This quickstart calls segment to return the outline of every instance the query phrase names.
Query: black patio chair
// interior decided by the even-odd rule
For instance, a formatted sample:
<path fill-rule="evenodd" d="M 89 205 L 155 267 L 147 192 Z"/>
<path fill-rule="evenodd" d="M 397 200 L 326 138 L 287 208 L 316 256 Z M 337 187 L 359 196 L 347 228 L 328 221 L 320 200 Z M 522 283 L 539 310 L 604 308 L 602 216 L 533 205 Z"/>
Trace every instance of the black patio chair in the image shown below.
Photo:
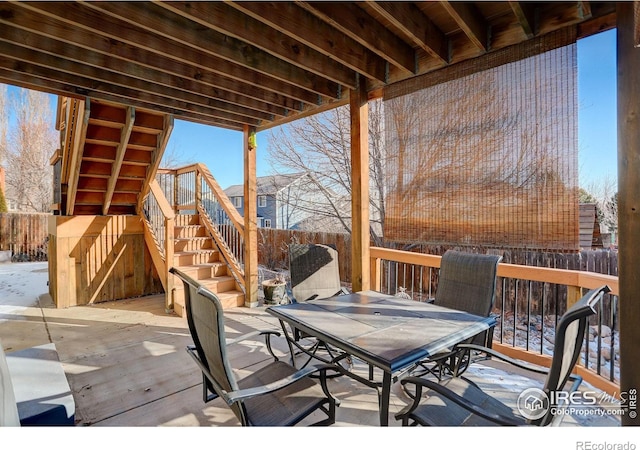
<path fill-rule="evenodd" d="M 330 394 L 326 383 L 328 370 L 336 370 L 331 366 L 326 364 L 308 367 L 298 370 L 289 364 L 279 360 L 271 348 L 271 335 L 281 335 L 275 331 L 256 331 L 230 341 L 226 340 L 222 305 L 216 295 L 179 270 L 172 267 L 169 271 L 182 280 L 185 288 L 185 306 L 188 325 L 194 344 L 187 347 L 187 351 L 193 358 L 203 374 L 203 399 L 205 403 L 220 397 L 229 406 L 243 426 L 286 426 L 295 425 L 317 410 L 323 411 L 328 417 L 313 425 L 329 425 L 335 423 L 335 409 L 339 402 Z M 227 355 L 227 346 L 258 335 L 265 335 L 267 349 L 275 360 L 242 379 L 237 380 Z M 311 378 L 315 373 L 320 381 Z"/>
<path fill-rule="evenodd" d="M 491 384 L 501 384 L 501 379 L 487 380 L 482 389 L 464 377 L 453 377 L 442 380 L 438 383 L 423 377 L 409 377 L 400 381 L 404 385 L 412 385 L 415 392 L 414 401 L 395 415 L 397 420 L 401 420 L 403 426 L 448 426 L 535 425 L 540 426 L 559 425 L 565 415 L 562 409 L 567 406 L 561 402 L 578 388 L 583 378 L 571 373 L 579 357 L 587 323 L 588 317 L 596 313 L 595 307 L 605 293 L 611 292 L 607 285 L 589 291 L 562 316 L 556 328 L 554 350 L 550 368 L 540 367 L 510 358 L 491 349 L 473 344 L 460 344 L 461 347 L 483 352 L 512 366 L 547 376 L 542 389 L 532 388 L 523 390 L 517 399 L 497 399 L 495 394 L 499 387 Z M 557 395 L 566 388 L 567 380 L 572 382 L 565 395 Z"/>
<path fill-rule="evenodd" d="M 437 305 L 466 312 L 485 317 L 490 315 L 494 304 L 497 280 L 497 267 L 503 256 L 478 254 L 449 250 L 442 257 L 436 294 L 432 302 Z M 461 347 L 445 351 L 419 363 L 409 371 L 409 376 L 422 376 L 430 374 L 435 375 L 439 380 L 445 374 L 450 374 L 456 371 L 458 375 L 462 374 L 473 360 L 473 352 L 465 348 Z M 493 337 L 493 326 L 490 329 L 471 338 L 465 342 L 485 346 L 490 348 Z"/>
<path fill-rule="evenodd" d="M 317 298 L 327 298 L 349 293 L 347 289 L 341 286 L 337 250 L 332 245 L 318 244 L 309 244 L 291 243 L 289 247 L 289 263 L 291 283 L 291 293 L 292 301 L 299 303 Z"/>
<path fill-rule="evenodd" d="M 322 244 L 311 244 L 291 243 L 289 247 L 290 291 L 289 295 L 293 303 L 300 303 L 315 299 L 329 298 L 350 293 L 347 289 L 341 286 L 338 259 L 338 253 L 334 246 Z M 310 356 L 305 365 L 315 358 L 325 362 L 330 361 L 341 361 L 350 367 L 352 363 L 351 357 L 343 353 L 321 341 L 307 335 L 299 330 L 292 330 L 293 339 L 298 349 Z M 326 358 L 317 358 L 319 351 L 327 354 Z M 306 345 L 301 342 L 305 339 L 309 341 Z M 299 351 L 291 357 L 300 355 Z"/>

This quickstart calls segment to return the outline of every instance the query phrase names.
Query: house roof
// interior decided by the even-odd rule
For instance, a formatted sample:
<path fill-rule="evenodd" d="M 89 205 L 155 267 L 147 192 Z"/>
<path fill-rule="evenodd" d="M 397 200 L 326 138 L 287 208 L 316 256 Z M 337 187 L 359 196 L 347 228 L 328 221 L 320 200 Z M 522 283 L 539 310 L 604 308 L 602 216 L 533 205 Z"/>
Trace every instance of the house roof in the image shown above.
<path fill-rule="evenodd" d="M 274 195 L 279 191 L 307 174 L 303 171 L 298 173 L 273 175 L 257 177 L 257 195 Z M 244 187 L 241 183 L 237 185 L 233 185 L 229 187 L 224 191 L 228 197 L 244 197 Z"/>
<path fill-rule="evenodd" d="M 616 2 L 485 2 L 430 1 L 406 2 L 257 2 L 234 1 L 190 2 L 95 1 L 13 2 L 0 1 L 0 36 L 2 51 L 0 59 L 0 82 L 80 99 L 87 97 L 168 114 L 180 119 L 236 130 L 255 125 L 258 131 L 349 103 L 349 92 L 363 86 L 370 97 L 380 97 L 385 88 L 412 78 L 439 73 L 458 64 L 477 60 L 479 67 L 508 48 L 527 42 L 539 47 L 540 40 L 564 30 L 576 39 L 616 27 Z M 530 49 L 498 58 L 503 64 L 531 55 Z"/>

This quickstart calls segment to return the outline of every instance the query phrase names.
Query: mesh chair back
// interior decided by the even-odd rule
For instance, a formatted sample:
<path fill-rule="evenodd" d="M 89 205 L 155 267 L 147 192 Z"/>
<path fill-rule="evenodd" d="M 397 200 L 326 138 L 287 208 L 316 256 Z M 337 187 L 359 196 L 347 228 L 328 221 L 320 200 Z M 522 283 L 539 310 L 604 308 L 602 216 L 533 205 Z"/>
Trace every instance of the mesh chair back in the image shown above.
<path fill-rule="evenodd" d="M 170 270 L 183 281 L 185 292 L 185 307 L 187 322 L 199 359 L 208 370 L 215 383 L 212 383 L 204 377 L 203 381 L 211 391 L 221 395 L 220 389 L 229 392 L 238 389 L 237 382 L 227 356 L 223 309 L 221 303 L 216 295 L 182 272 L 174 268 Z M 230 406 L 234 413 L 242 423 L 246 412 L 241 401 Z"/>
<path fill-rule="evenodd" d="M 338 251 L 330 245 L 316 244 L 290 244 L 289 250 L 291 285 L 292 295 L 296 301 L 302 302 L 311 298 L 327 298 L 336 294 L 341 289 L 338 260 Z"/>
<path fill-rule="evenodd" d="M 555 335 L 554 350 L 551 367 L 543 389 L 546 394 L 563 390 L 566 383 L 579 357 L 589 316 L 596 313 L 595 308 L 603 295 L 611 291 L 607 285 L 588 292 L 562 316 L 557 326 Z M 552 401 L 547 414 L 534 423 L 538 425 L 548 425 L 554 417 L 553 412 L 557 411 L 557 404 Z M 551 395 L 549 400 L 557 400 L 557 396 Z"/>
<path fill-rule="evenodd" d="M 489 315 L 493 306 L 495 296 L 497 273 L 497 267 L 502 258 L 502 256 L 475 254 L 449 250 L 442 256 L 438 285 L 435 296 L 435 304 L 442 306 L 467 312 L 485 317 Z"/>

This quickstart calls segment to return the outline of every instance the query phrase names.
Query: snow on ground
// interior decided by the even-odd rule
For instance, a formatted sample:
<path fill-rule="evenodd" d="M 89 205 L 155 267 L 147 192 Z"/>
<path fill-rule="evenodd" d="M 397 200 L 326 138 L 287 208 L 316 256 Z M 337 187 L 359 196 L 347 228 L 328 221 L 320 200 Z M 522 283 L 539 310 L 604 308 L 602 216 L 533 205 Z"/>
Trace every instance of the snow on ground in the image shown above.
<path fill-rule="evenodd" d="M 10 314 L 22 311 L 26 308 L 37 304 L 41 296 L 48 294 L 48 262 L 7 263 L 0 263 L 0 314 Z"/>

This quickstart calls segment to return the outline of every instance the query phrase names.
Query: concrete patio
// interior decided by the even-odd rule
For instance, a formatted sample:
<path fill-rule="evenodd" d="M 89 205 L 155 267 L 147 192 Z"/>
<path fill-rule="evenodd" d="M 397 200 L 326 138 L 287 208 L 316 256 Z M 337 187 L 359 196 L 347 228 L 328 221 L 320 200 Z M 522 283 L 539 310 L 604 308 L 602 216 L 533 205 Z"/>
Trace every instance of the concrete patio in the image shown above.
<path fill-rule="evenodd" d="M 164 312 L 164 295 L 155 296 L 62 309 L 55 308 L 47 292 L 47 263 L 0 264 L 0 340 L 6 353 L 54 342 L 76 404 L 76 425 L 105 427 L 196 426 L 237 426 L 238 422 L 223 402 L 219 399 L 206 405 L 202 402 L 200 373 L 184 349 L 191 341 L 185 319 Z M 331 380 L 331 390 L 340 401 L 336 427 L 374 426 L 378 424 L 377 392 L 346 377 Z M 261 306 L 257 308 L 235 308 L 226 312 L 229 338 L 255 329 L 279 329 L 278 323 Z M 495 368 L 496 363 L 478 364 L 468 373 L 480 384 L 490 379 L 499 379 L 504 392 L 518 393 L 533 385 L 517 373 L 505 374 Z M 231 349 L 232 364 L 241 372 L 251 370 L 268 360 L 268 354 L 259 341 L 248 341 Z M 562 426 L 618 426 L 620 420 L 607 415 L 578 414 L 566 418 Z M 409 399 L 397 383 L 392 388 L 391 415 L 408 403 Z M 286 359 L 284 339 L 277 339 L 276 350 Z M 368 367 L 355 360 L 355 369 L 365 374 Z M 400 424 L 392 417 L 389 425 L 396 427 Z"/>

